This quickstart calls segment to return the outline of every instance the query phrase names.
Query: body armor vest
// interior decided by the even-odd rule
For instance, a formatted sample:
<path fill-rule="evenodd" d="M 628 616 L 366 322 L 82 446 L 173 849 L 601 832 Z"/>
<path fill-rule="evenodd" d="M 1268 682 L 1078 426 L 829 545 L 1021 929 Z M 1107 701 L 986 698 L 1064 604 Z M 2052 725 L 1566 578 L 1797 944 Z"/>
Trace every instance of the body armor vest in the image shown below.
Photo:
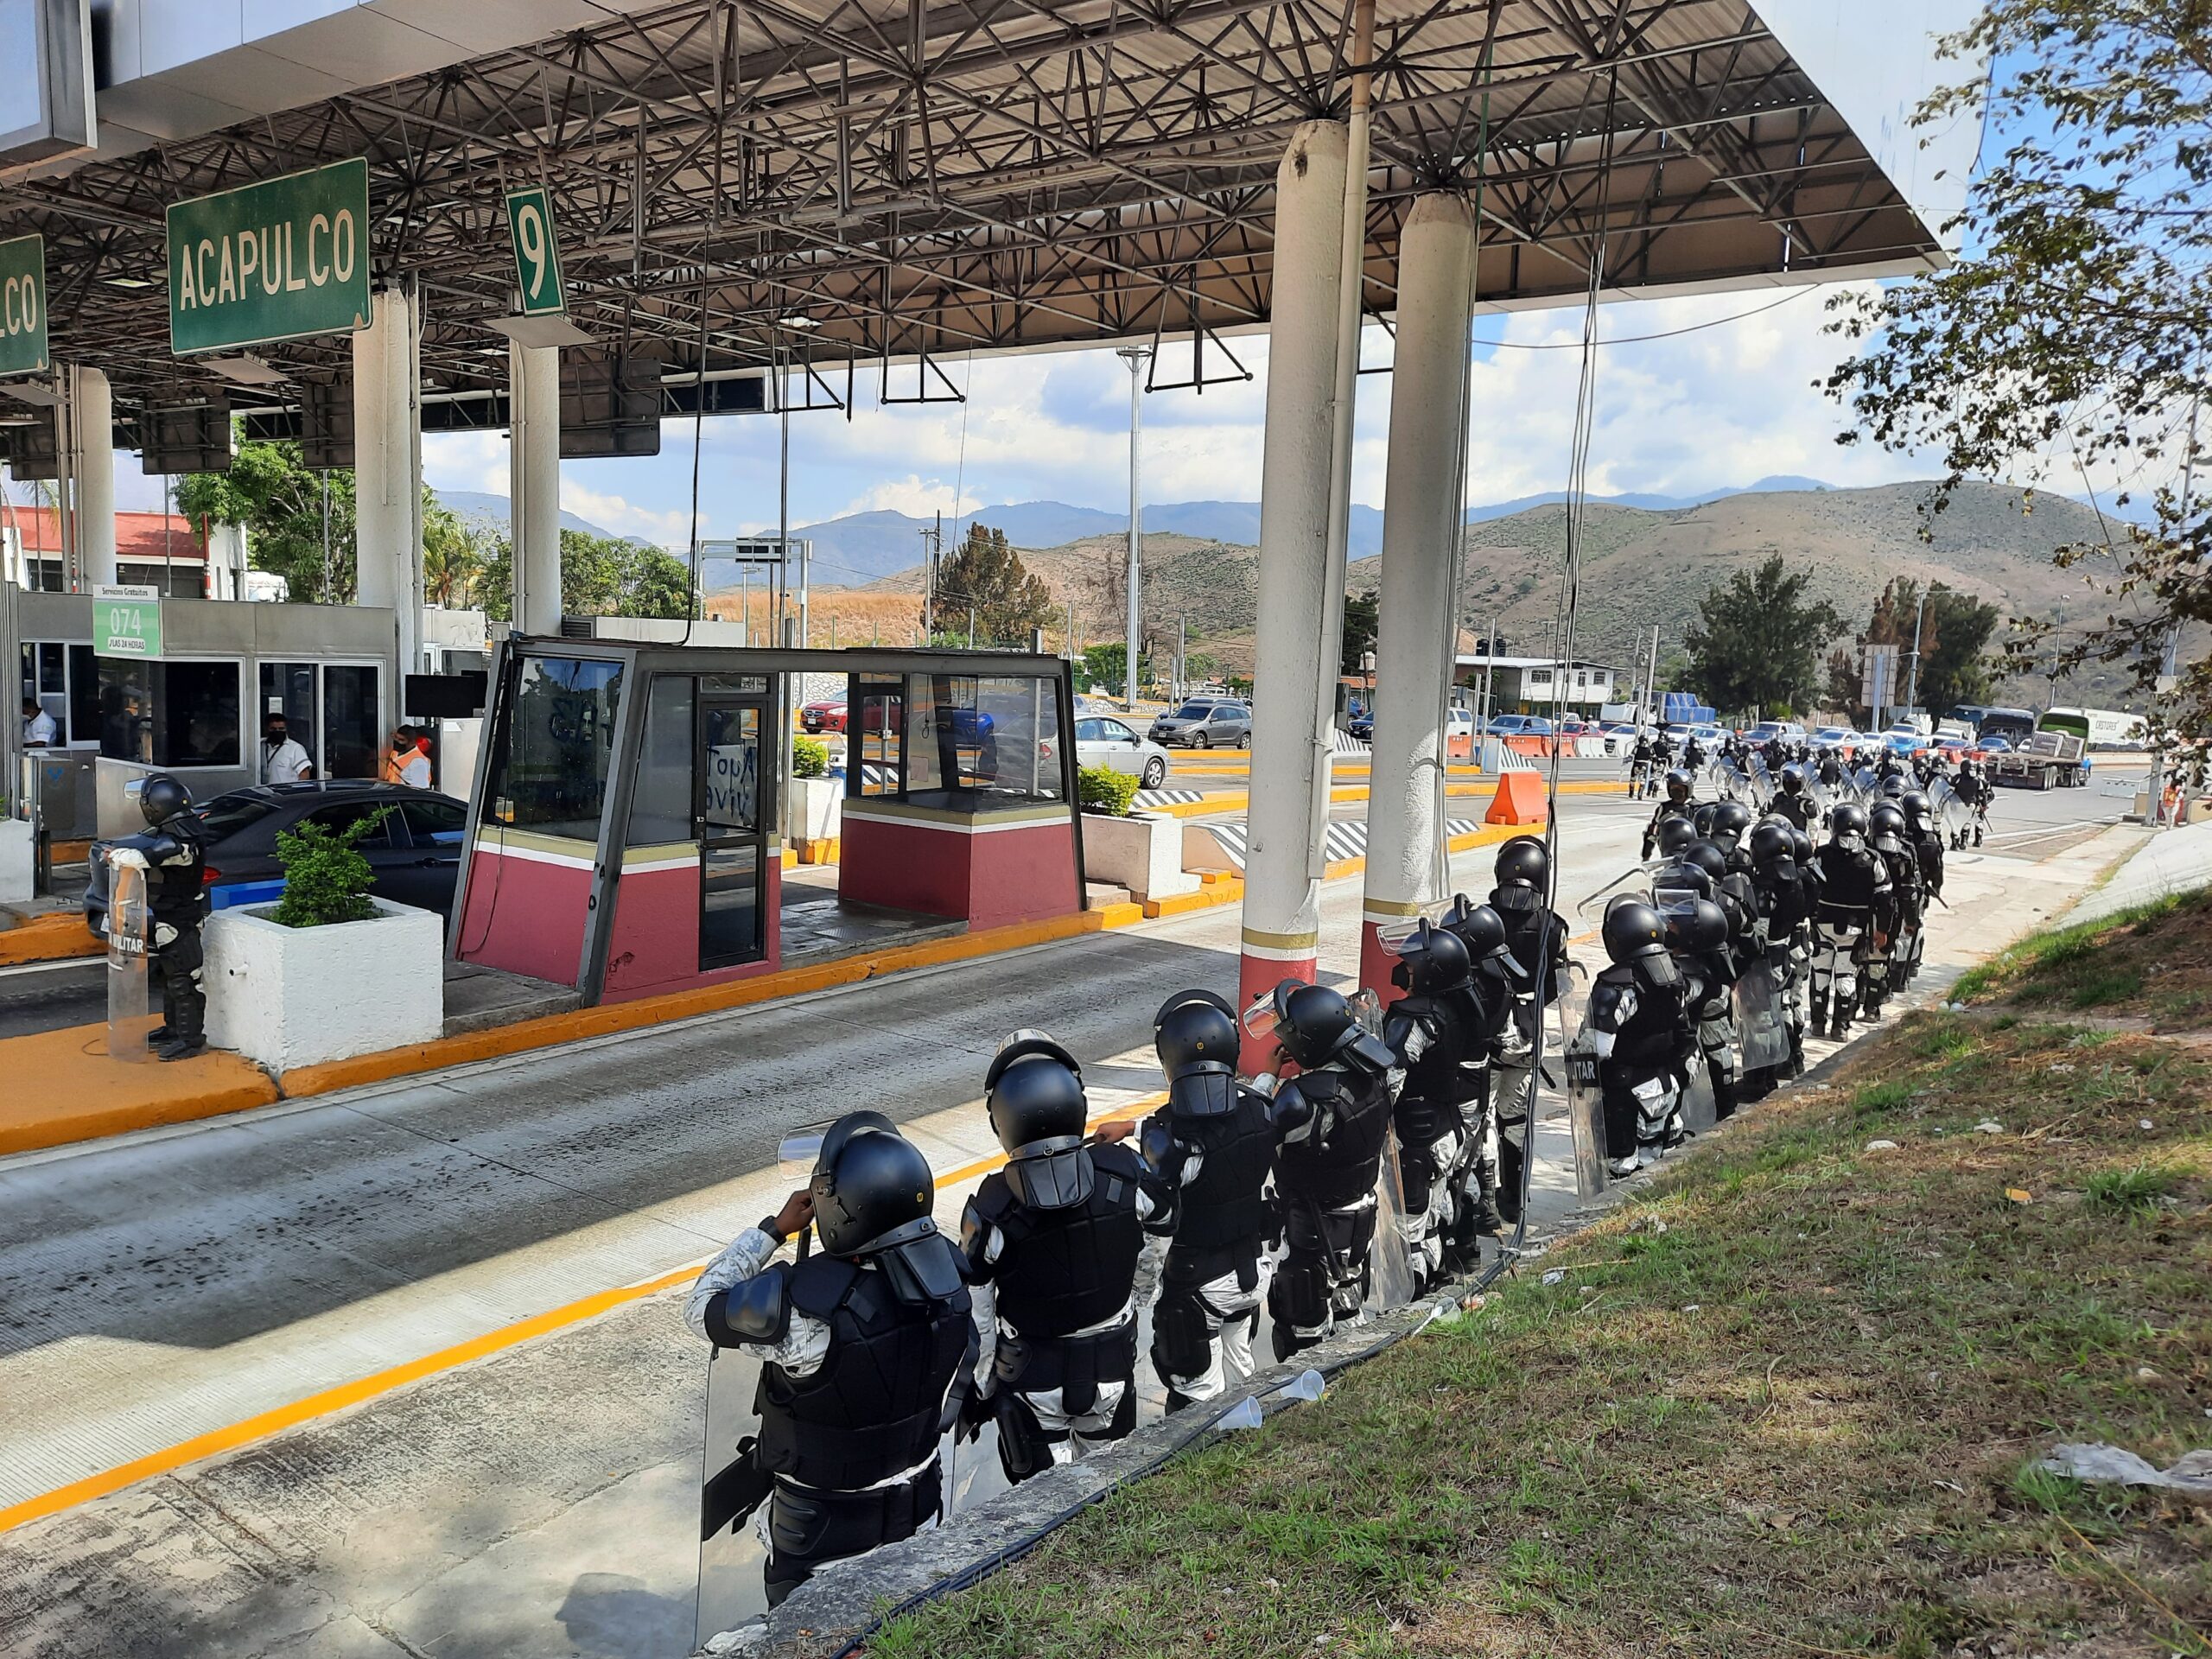
<path fill-rule="evenodd" d="M 1128 1301 L 1144 1235 L 1137 1208 L 1140 1163 L 1135 1152 L 1116 1144 L 1086 1147 L 1096 1176 L 1086 1200 L 1056 1210 L 1035 1209 L 1021 1203 L 1000 1172 L 988 1177 L 972 1201 L 978 1216 L 999 1228 L 1005 1241 L 993 1271 L 998 1314 L 1022 1338 L 1058 1338 L 1109 1319 Z"/>
<path fill-rule="evenodd" d="M 1590 1017 L 1599 1031 L 1611 1031 L 1616 1041 L 1609 1062 L 1645 1074 L 1662 1067 L 1675 1058 L 1685 1017 L 1683 1001 L 1688 988 L 1677 970 L 1670 983 L 1656 982 L 1652 976 L 1637 972 L 1635 965 L 1611 964 L 1601 970 L 1593 982 L 1590 1001 Z M 1624 991 L 1633 990 L 1635 1006 L 1624 1020 L 1618 1017 Z"/>
<path fill-rule="evenodd" d="M 1395 1126 L 1403 1143 L 1414 1147 L 1431 1144 L 1459 1124 L 1459 1099 L 1465 1091 L 1463 1065 L 1471 1047 L 1459 1011 L 1447 1006 L 1444 998 L 1416 995 L 1402 998 L 1390 1007 L 1386 1034 L 1417 1024 L 1430 1039 L 1419 1059 L 1406 1065 L 1406 1079 L 1394 1109 Z M 1393 1052 L 1399 1052 L 1399 1042 L 1392 1042 Z"/>
<path fill-rule="evenodd" d="M 1878 867 L 1871 850 L 1850 854 L 1831 842 L 1818 850 L 1814 861 L 1819 874 L 1821 887 L 1821 919 L 1852 925 L 1862 924 L 1869 915 L 1876 896 Z"/>
<path fill-rule="evenodd" d="M 1386 1080 L 1370 1073 L 1325 1068 L 1298 1077 L 1294 1084 L 1315 1111 L 1313 1126 L 1306 1139 L 1282 1145 L 1277 1160 L 1277 1186 L 1287 1196 L 1307 1201 L 1325 1210 L 1347 1208 L 1374 1190 L 1379 1178 L 1382 1154 L 1392 1128 L 1391 1101 Z"/>
<path fill-rule="evenodd" d="M 1256 1241 L 1269 1230 L 1273 1218 L 1264 1189 L 1274 1164 L 1276 1137 L 1269 1101 L 1252 1090 L 1238 1086 L 1235 1111 L 1224 1116 L 1171 1119 L 1175 1136 L 1203 1154 L 1198 1175 L 1181 1188 L 1179 1215 L 1173 1243 L 1177 1250 L 1215 1251 Z"/>
<path fill-rule="evenodd" d="M 787 1306 L 829 1325 L 831 1346 L 820 1369 L 800 1378 L 772 1363 L 764 1366 L 756 1397 L 761 1468 L 817 1488 L 847 1491 L 863 1489 L 922 1462 L 938 1448 L 944 1401 L 967 1351 L 970 1321 L 969 1296 L 964 1286 L 942 1301 L 904 1302 L 894 1294 L 887 1274 L 847 1258 L 817 1254 L 801 1262 L 769 1269 L 785 1274 Z M 949 1255 L 956 1254 L 950 1239 L 936 1242 Z"/>

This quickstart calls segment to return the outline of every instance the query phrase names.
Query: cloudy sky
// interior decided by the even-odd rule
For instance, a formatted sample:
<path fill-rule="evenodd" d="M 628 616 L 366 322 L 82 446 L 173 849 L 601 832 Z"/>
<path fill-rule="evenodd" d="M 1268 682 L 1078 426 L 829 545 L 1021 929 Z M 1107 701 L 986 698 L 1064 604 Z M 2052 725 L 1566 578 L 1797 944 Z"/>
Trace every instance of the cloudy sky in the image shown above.
<path fill-rule="evenodd" d="M 1608 305 L 1600 322 L 1611 344 L 1600 355 L 1591 481 L 1593 493 L 1695 493 L 1786 473 L 1849 486 L 1928 474 L 1928 464 L 1835 443 L 1841 412 L 1814 384 L 1838 361 L 1843 346 L 1823 331 L 1829 289 L 1808 289 Z M 966 404 L 874 408 L 872 376 L 859 376 L 861 407 L 849 423 L 833 411 L 791 416 L 791 519 L 795 524 L 880 507 L 948 516 L 1015 501 L 1050 499 L 1119 512 L 1127 501 L 1128 371 L 1109 351 L 947 362 L 949 377 L 969 393 Z M 1468 500 L 1485 503 L 1564 487 L 1573 410 L 1580 312 L 1548 311 L 1478 320 Z M 1252 381 L 1147 394 L 1144 404 L 1144 498 L 1151 502 L 1258 497 L 1268 343 L 1256 337 L 1230 342 Z M 565 463 L 562 505 L 605 528 L 681 548 L 688 541 L 693 436 L 690 423 L 669 423 L 658 458 Z M 774 527 L 778 513 L 777 424 L 772 417 L 729 416 L 706 422 L 700 481 L 701 535 L 722 537 Z M 427 437 L 425 474 L 435 488 L 507 493 L 506 442 L 497 434 Z M 1388 442 L 1389 378 L 1373 374 L 1361 379 L 1353 496 L 1380 506 Z M 1370 328 L 1363 362 L 1386 365 L 1391 341 Z M 1163 366 L 1161 378 L 1188 378 L 1188 343 Z"/>

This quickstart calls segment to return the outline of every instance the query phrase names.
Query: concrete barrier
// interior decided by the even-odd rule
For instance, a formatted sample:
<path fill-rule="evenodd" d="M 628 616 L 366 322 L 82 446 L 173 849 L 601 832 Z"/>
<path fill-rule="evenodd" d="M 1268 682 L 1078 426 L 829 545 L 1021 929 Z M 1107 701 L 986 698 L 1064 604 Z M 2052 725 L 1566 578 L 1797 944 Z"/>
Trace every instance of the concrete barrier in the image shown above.
<path fill-rule="evenodd" d="M 1518 825 L 1544 823 L 1548 814 L 1546 793 L 1542 776 L 1535 771 L 1512 771 L 1501 774 L 1495 796 L 1485 816 L 1485 823 Z"/>

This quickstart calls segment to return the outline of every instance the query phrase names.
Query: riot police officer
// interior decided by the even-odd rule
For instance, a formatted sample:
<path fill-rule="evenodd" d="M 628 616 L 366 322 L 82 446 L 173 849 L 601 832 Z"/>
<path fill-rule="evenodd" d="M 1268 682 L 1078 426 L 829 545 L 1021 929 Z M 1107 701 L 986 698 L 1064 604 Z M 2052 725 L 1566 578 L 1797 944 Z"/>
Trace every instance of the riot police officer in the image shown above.
<path fill-rule="evenodd" d="M 1024 1029 L 1006 1039 L 986 1075 L 990 1126 L 1010 1161 L 985 1178 L 963 1214 L 963 1248 L 991 1363 L 990 1396 L 1005 1475 L 1014 1483 L 1076 1457 L 1078 1446 L 1124 1438 L 1135 1426 L 1135 1275 L 1147 1224 L 1165 1207 L 1148 1191 L 1144 1166 L 1134 1151 L 1120 1144 L 1084 1141 L 1088 1109 L 1079 1065 L 1068 1051 L 1042 1032 Z"/>
<path fill-rule="evenodd" d="M 1860 969 L 1869 957 L 1878 908 L 1887 901 L 1887 868 L 1868 844 L 1868 818 L 1864 808 L 1846 801 L 1830 812 L 1830 838 L 1814 856 L 1820 885 L 1809 980 L 1813 1028 L 1840 1042 L 1847 1037 L 1861 998 Z"/>
<path fill-rule="evenodd" d="M 203 955 L 200 931 L 210 909 L 205 885 L 206 855 L 204 841 L 185 785 L 165 773 L 147 778 L 139 794 L 140 810 L 149 830 L 116 842 L 106 853 L 110 866 L 133 868 L 145 874 L 152 925 L 151 963 L 161 977 L 163 1021 L 147 1038 L 162 1061 L 181 1059 L 204 1048 L 206 999 L 202 981 Z"/>
<path fill-rule="evenodd" d="M 1655 775 L 1654 747 L 1649 734 L 1639 727 L 1630 753 L 1629 797 L 1632 800 L 1642 799 L 1649 791 Z"/>
<path fill-rule="evenodd" d="M 1738 1036 L 1735 1020 L 1733 991 L 1743 966 L 1764 954 L 1757 895 L 1747 871 L 1731 869 L 1719 846 L 1700 841 L 1684 851 L 1683 860 L 1701 870 L 1712 882 L 1712 902 L 1719 925 L 1719 938 L 1711 938 L 1712 920 L 1700 912 L 1692 930 L 1696 940 L 1690 947 L 1701 993 L 1694 1002 L 1700 1045 L 1713 1091 L 1716 1121 L 1732 1116 L 1738 1103 Z"/>
<path fill-rule="evenodd" d="M 1167 1394 L 1167 1410 L 1215 1398 L 1253 1372 L 1252 1341 L 1274 1271 L 1271 1241 L 1280 1230 L 1268 1185 L 1287 1102 L 1248 1086 L 1235 1075 L 1240 1034 L 1232 1005 L 1213 993 L 1193 988 L 1170 996 L 1154 1018 L 1155 1050 L 1168 1082 L 1168 1103 L 1146 1119 L 1139 1135 L 1141 1152 L 1165 1208 L 1151 1229 L 1171 1236 L 1154 1313 L 1151 1359 Z"/>
<path fill-rule="evenodd" d="M 1389 1048 L 1360 1025 L 1346 999 L 1332 988 L 1286 979 L 1243 1016 L 1248 1034 L 1271 1051 L 1263 1090 L 1286 1061 L 1297 1066 L 1299 1074 L 1276 1089 L 1282 1132 L 1274 1178 L 1283 1219 L 1286 1252 L 1268 1294 L 1274 1348 L 1278 1362 L 1325 1338 L 1340 1324 L 1358 1319 L 1368 1284 L 1377 1219 L 1376 1187 L 1393 1128 L 1392 1108 L 1402 1079 Z"/>
<path fill-rule="evenodd" d="M 1731 946 L 1729 918 L 1718 901 L 1698 898 L 1687 907 L 1666 912 L 1669 947 L 1682 975 L 1686 1010 L 1703 1057 L 1712 1092 L 1716 1122 L 1730 1117 L 1737 1108 L 1737 1070 L 1732 996 L 1738 966 Z"/>
<path fill-rule="evenodd" d="M 1914 940 L 1923 923 L 1924 903 L 1920 886 L 1918 858 L 1910 842 L 1906 815 L 1898 803 L 1886 799 L 1878 804 L 1869 815 L 1869 843 L 1883 861 L 1888 880 L 1888 896 L 1878 912 L 1872 957 L 1868 964 L 1863 1005 L 1869 1018 L 1878 1016 L 1882 1001 L 1904 984 L 1912 957 Z"/>
<path fill-rule="evenodd" d="M 1773 809 L 1797 830 L 1810 830 L 1814 810 L 1802 768 L 1794 764 L 1784 768 L 1780 774 L 1778 788 L 1773 802 Z"/>
<path fill-rule="evenodd" d="M 1610 961 L 1592 982 L 1584 1037 L 1597 1057 L 1610 1173 L 1620 1178 L 1646 1166 L 1682 1139 L 1680 1104 L 1696 1040 L 1688 1007 L 1688 988 L 1668 949 L 1665 920 L 1652 905 L 1626 894 L 1609 905 L 1600 933 Z"/>
<path fill-rule="evenodd" d="M 1648 861 L 1652 856 L 1662 825 L 1673 817 L 1693 821 L 1697 807 L 1692 793 L 1692 780 L 1689 773 L 1680 769 L 1669 771 L 1664 780 L 1666 798 L 1659 804 L 1643 834 L 1641 856 Z"/>
<path fill-rule="evenodd" d="M 1499 1148 L 1498 1189 L 1508 1221 L 1517 1221 L 1531 1079 L 1546 1009 L 1561 998 L 1569 969 L 1567 925 L 1548 901 L 1550 877 L 1548 849 L 1541 837 L 1520 835 L 1502 844 L 1494 861 L 1495 885 L 1487 903 L 1503 922 L 1515 971 L 1510 976 L 1514 995 L 1511 1020 L 1503 1032 L 1491 1093 Z"/>
<path fill-rule="evenodd" d="M 1794 1077 L 1802 1071 L 1805 969 L 1808 962 L 1806 938 L 1812 910 L 1797 863 L 1794 834 L 1785 822 L 1769 820 L 1754 826 L 1748 839 L 1752 886 L 1763 924 L 1766 962 L 1778 995 L 1789 1041 L 1790 1057 L 1779 1071 L 1746 1079 L 1745 1094 L 1755 1098 L 1767 1091 L 1783 1076 Z"/>
<path fill-rule="evenodd" d="M 686 1319 L 696 1334 L 719 1347 L 748 1351 L 762 1362 L 755 1402 L 760 1428 L 742 1458 L 709 1492 L 709 1510 L 741 1519 L 763 1503 L 767 1601 L 776 1606 L 822 1566 L 911 1535 L 938 1517 L 943 1498 L 938 1447 L 977 1363 L 979 1338 L 958 1254 L 931 1219 L 936 1185 L 926 1159 L 880 1113 L 849 1113 L 826 1134 L 809 1187 L 791 1194 L 779 1212 L 741 1234 L 702 1273 L 687 1300 Z M 823 1249 L 794 1263 L 772 1261 L 783 1243 L 811 1224 Z"/>
<path fill-rule="evenodd" d="M 1913 940 L 1907 971 L 1908 981 L 1916 974 L 1923 956 L 1927 901 L 1940 902 L 1945 875 L 1945 841 L 1928 796 L 1916 791 L 1906 796 L 1903 804 L 1923 899 L 1922 924 Z"/>
<path fill-rule="evenodd" d="M 1449 1274 L 1470 1273 L 1480 1262 L 1479 1236 L 1501 1233 L 1508 1218 L 1517 1217 L 1520 1187 L 1517 1145 L 1509 1149 L 1500 1130 L 1501 1113 L 1517 1127 L 1523 1120 L 1527 1103 L 1520 1094 L 1503 1100 L 1493 1091 L 1510 1048 L 1517 1052 L 1523 1086 L 1530 1049 L 1516 1027 L 1517 1008 L 1524 993 L 1522 973 L 1510 945 L 1506 922 L 1496 909 L 1458 895 L 1442 923 L 1467 949 L 1471 965 L 1467 982 L 1447 1000 L 1463 1011 L 1467 1039 L 1457 1094 L 1463 1142 L 1459 1162 L 1450 1178 L 1455 1196 L 1444 1246 L 1445 1265 Z M 1506 1155 L 1516 1160 L 1510 1186 L 1501 1179 L 1500 1163 Z"/>
<path fill-rule="evenodd" d="M 1481 1045 L 1481 1033 L 1473 1028 L 1468 998 L 1471 963 L 1466 945 L 1457 933 L 1422 918 L 1392 947 L 1398 957 L 1391 980 L 1403 993 L 1385 1012 L 1382 1034 L 1404 1077 L 1394 1109 L 1402 1198 L 1399 1222 L 1419 1289 L 1442 1281 L 1447 1237 L 1456 1211 L 1452 1179 L 1466 1147 L 1461 1110 L 1465 1063 Z"/>

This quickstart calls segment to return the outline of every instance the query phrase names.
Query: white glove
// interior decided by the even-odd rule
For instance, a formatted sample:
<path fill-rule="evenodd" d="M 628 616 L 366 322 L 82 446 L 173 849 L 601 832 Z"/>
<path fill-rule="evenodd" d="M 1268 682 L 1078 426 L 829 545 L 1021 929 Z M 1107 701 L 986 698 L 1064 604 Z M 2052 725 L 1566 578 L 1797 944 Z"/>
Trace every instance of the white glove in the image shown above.
<path fill-rule="evenodd" d="M 142 871 L 148 869 L 148 861 L 143 851 L 134 848 L 117 848 L 108 853 L 108 861 L 111 866 L 133 868 Z"/>

